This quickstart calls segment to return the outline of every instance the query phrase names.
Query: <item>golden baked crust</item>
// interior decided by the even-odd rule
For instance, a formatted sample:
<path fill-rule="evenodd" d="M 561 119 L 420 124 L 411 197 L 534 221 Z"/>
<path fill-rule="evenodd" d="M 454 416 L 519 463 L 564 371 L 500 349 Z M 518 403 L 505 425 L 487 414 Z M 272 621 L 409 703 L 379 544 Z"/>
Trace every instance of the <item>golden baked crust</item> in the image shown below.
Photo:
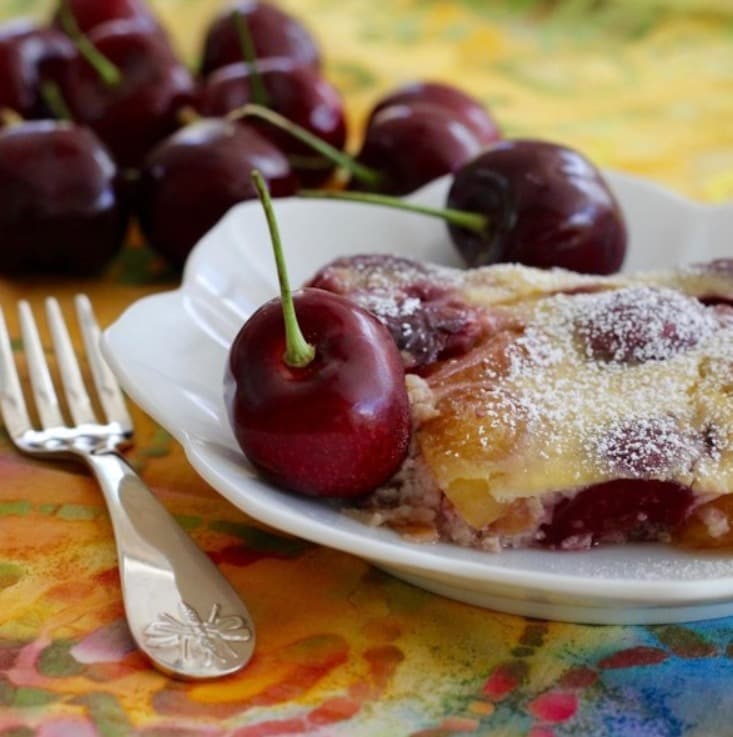
<path fill-rule="evenodd" d="M 386 258 L 383 264 L 373 258 L 354 269 L 354 260 L 338 262 L 329 273 L 342 292 L 365 304 L 390 325 L 398 341 L 415 329 L 414 315 L 444 304 L 471 324 L 470 330 L 445 320 L 466 350 L 434 348 L 427 333 L 444 325 L 438 320 L 425 326 L 425 340 L 436 356 L 422 363 L 412 335 L 412 353 L 405 351 L 407 365 L 422 376 L 409 379 L 415 429 L 410 465 L 434 504 L 436 487 L 442 500 L 435 513 L 440 536 L 454 538 L 455 519 L 484 534 L 482 546 L 538 542 L 558 501 L 617 480 L 658 481 L 691 491 L 689 506 L 733 491 L 733 308 L 733 270 L 727 261 L 669 271 L 608 277 L 584 276 L 561 270 L 544 271 L 516 265 L 503 265 L 460 271 Z M 411 507 L 419 506 L 420 490 L 403 473 L 391 487 L 409 489 Z M 385 515 L 384 494 L 377 493 L 367 505 Z M 653 535 L 669 535 L 669 529 L 654 530 Z"/>

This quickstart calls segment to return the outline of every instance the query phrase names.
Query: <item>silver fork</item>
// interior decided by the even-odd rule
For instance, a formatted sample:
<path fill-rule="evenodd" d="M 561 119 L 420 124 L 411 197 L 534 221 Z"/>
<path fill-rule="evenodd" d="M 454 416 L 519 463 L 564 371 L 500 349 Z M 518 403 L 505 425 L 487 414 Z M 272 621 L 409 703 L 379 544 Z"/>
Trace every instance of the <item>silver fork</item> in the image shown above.
<path fill-rule="evenodd" d="M 95 474 L 105 497 L 116 540 L 124 606 L 132 636 L 141 650 L 166 674 L 189 679 L 206 679 L 230 674 L 242 668 L 252 656 L 255 640 L 253 622 L 240 597 L 212 562 L 170 516 L 117 450 L 130 442 L 134 428 L 117 381 L 101 355 L 99 344 L 100 333 L 88 298 L 78 294 L 75 304 L 90 370 L 106 422 L 99 422 L 88 394 L 58 302 L 51 298 L 46 300 L 47 317 L 59 372 L 73 425 L 65 422 L 29 303 L 23 300 L 18 305 L 22 340 L 27 359 L 30 387 L 42 429 L 35 429 L 29 417 L 3 314 L 0 308 L 0 409 L 7 432 L 18 449 L 30 455 L 52 458 L 73 458 L 84 461 Z"/>

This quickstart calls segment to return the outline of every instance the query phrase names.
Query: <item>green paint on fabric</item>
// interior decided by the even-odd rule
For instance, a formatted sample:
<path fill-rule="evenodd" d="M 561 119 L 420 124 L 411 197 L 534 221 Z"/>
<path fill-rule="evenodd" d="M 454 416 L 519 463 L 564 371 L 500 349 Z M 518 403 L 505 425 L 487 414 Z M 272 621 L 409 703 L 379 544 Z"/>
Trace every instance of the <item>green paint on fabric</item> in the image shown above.
<path fill-rule="evenodd" d="M 12 705 L 18 708 L 28 708 L 46 705 L 59 699 L 62 695 L 43 689 L 28 687 L 18 687 L 15 691 L 14 697 Z"/>
<path fill-rule="evenodd" d="M 16 564 L 5 562 L 0 562 L 0 592 L 4 589 L 9 588 L 17 583 L 22 577 L 25 570 Z"/>
<path fill-rule="evenodd" d="M 13 705 L 16 688 L 6 680 L 0 677 L 0 706 L 8 706 Z"/>
<path fill-rule="evenodd" d="M 376 76 L 366 67 L 352 61 L 338 60 L 330 63 L 331 74 L 337 82 L 339 87 L 357 92 L 357 91 L 371 88 L 377 81 Z"/>
<path fill-rule="evenodd" d="M 87 505 L 71 504 L 62 504 L 56 512 L 56 516 L 67 521 L 75 521 L 92 520 L 96 518 L 102 511 L 100 507 Z"/>
<path fill-rule="evenodd" d="M 70 649 L 75 643 L 69 640 L 59 640 L 48 646 L 41 652 L 38 663 L 38 670 L 44 675 L 50 677 L 65 677 L 77 675 L 83 672 L 85 666 L 77 661 L 70 653 Z"/>
<path fill-rule="evenodd" d="M 246 524 L 223 520 L 215 520 L 210 522 L 208 526 L 210 530 L 229 534 L 242 540 L 248 547 L 262 553 L 274 553 L 294 558 L 312 547 L 312 544 L 293 538 L 289 538 L 276 535 Z"/>
<path fill-rule="evenodd" d="M 13 501 L 0 502 L 0 516 L 27 516 L 32 510 L 32 504 L 26 500 L 15 500 Z"/>
<path fill-rule="evenodd" d="M 53 515 L 58 508 L 59 505 L 51 503 L 45 503 L 38 506 L 37 509 L 38 513 L 47 516 Z"/>
<path fill-rule="evenodd" d="M 186 515 L 176 514 L 172 516 L 182 528 L 188 531 L 194 530 L 201 526 L 203 521 L 201 517 Z"/>
<path fill-rule="evenodd" d="M 77 698 L 73 702 L 87 707 L 89 714 L 101 737 L 125 737 L 133 732 L 132 727 L 117 698 L 111 694 L 105 693 L 91 693 Z"/>
<path fill-rule="evenodd" d="M 170 454 L 173 438 L 169 433 L 161 428 L 157 428 L 154 433 L 149 444 L 139 450 L 138 454 L 145 458 L 157 458 L 164 457 Z"/>

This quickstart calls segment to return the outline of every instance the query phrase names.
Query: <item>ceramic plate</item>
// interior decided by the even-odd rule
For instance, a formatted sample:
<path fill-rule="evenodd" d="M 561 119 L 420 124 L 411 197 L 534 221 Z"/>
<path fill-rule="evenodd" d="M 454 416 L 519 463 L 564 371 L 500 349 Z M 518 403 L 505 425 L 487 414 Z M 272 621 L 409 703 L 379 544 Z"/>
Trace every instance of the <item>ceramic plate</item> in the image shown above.
<path fill-rule="evenodd" d="M 278 291 L 266 224 L 258 203 L 237 205 L 197 246 L 188 260 L 181 289 L 135 302 L 104 334 L 105 353 L 129 395 L 182 443 L 193 466 L 217 490 L 253 518 L 285 532 L 362 557 L 405 580 L 447 596 L 502 611 L 543 618 L 590 623 L 661 623 L 733 615 L 733 555 L 697 555 L 657 544 L 600 547 L 588 552 L 513 551 L 491 554 L 444 544 L 409 543 L 390 530 L 371 528 L 343 515 L 326 503 L 294 496 L 271 487 L 256 476 L 239 450 L 227 421 L 222 396 L 222 379 L 229 344 L 248 314 Z M 293 285 L 302 282 L 336 256 L 368 252 L 388 252 L 453 265 L 460 263 L 439 220 L 351 203 L 290 199 L 275 202 Z M 607 176 L 624 210 L 631 234 L 626 270 L 653 268 L 732 255 L 733 208 L 695 205 L 650 183 L 610 172 Z M 449 184 L 444 178 L 421 190 L 413 199 L 436 206 L 442 204 Z"/>

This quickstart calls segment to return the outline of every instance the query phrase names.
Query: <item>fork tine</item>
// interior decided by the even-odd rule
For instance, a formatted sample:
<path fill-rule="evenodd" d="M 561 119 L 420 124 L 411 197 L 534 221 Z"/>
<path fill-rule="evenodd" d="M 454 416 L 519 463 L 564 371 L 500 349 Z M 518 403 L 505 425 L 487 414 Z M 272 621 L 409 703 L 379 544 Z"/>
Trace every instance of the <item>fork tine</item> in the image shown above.
<path fill-rule="evenodd" d="M 95 385 L 99 395 L 99 399 L 108 421 L 118 423 L 126 433 L 132 431 L 133 424 L 127 409 L 123 394 L 114 375 L 102 356 L 100 348 L 100 330 L 93 312 L 91 304 L 87 296 L 81 294 L 76 296 L 75 301 L 79 323 L 81 328 L 88 360 Z"/>
<path fill-rule="evenodd" d="M 14 359 L 8 331 L 2 309 L 0 307 L 0 409 L 7 432 L 14 439 L 32 428 L 21 387 Z"/>
<path fill-rule="evenodd" d="M 32 391 L 41 423 L 44 428 L 60 427 L 65 425 L 53 383 L 30 305 L 26 300 L 21 300 L 18 306 L 23 344 L 27 359 Z"/>
<path fill-rule="evenodd" d="M 54 298 L 47 298 L 46 303 L 47 317 L 53 340 L 57 362 L 70 412 L 75 424 L 92 424 L 96 422 L 96 417 L 80 371 L 79 364 L 72 346 L 68 331 L 60 309 L 58 301 Z"/>

